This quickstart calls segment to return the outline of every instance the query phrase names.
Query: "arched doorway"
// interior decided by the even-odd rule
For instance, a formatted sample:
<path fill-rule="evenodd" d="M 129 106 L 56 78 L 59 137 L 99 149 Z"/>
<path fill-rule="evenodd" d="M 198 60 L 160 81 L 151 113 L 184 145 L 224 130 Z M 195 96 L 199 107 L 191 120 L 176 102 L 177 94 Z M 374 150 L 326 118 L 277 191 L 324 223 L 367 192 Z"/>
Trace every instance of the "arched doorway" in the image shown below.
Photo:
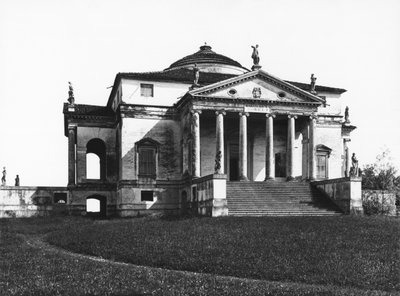
<path fill-rule="evenodd" d="M 87 216 L 100 218 L 104 218 L 106 217 L 106 213 L 107 205 L 106 197 L 101 195 L 93 195 L 86 198 L 86 212 Z"/>
<path fill-rule="evenodd" d="M 106 144 L 100 139 L 96 138 L 89 141 L 86 146 L 86 173 L 87 179 L 96 179 L 105 180 L 106 176 Z"/>

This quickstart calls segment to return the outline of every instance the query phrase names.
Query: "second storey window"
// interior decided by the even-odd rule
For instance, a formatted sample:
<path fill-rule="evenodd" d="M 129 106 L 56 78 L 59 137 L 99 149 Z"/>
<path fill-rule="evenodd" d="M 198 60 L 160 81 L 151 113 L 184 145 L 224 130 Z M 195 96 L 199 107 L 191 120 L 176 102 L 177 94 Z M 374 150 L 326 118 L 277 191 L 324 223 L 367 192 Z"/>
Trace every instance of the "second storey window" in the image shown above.
<path fill-rule="evenodd" d="M 154 95 L 154 89 L 153 84 L 140 84 L 141 92 L 141 96 L 146 97 L 153 97 Z"/>
<path fill-rule="evenodd" d="M 156 175 L 156 149 L 152 147 L 140 147 L 139 150 L 139 176 L 148 177 L 155 177 Z"/>

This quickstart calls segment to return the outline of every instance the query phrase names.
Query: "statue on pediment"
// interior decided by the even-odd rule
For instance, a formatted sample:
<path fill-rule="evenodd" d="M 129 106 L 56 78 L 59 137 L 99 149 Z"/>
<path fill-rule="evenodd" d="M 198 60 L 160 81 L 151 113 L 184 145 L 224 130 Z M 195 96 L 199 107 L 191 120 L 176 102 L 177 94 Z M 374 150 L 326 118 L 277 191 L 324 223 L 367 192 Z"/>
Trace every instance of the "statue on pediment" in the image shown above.
<path fill-rule="evenodd" d="M 251 46 L 253 49 L 252 55 L 251 56 L 253 60 L 253 64 L 255 65 L 259 65 L 260 58 L 259 57 L 258 49 L 258 45 L 254 45 L 256 46 Z"/>
<path fill-rule="evenodd" d="M 69 90 L 68 92 L 69 96 L 68 101 L 70 105 L 74 105 L 74 91 L 72 85 L 72 83 L 70 82 L 68 82 L 69 86 Z"/>

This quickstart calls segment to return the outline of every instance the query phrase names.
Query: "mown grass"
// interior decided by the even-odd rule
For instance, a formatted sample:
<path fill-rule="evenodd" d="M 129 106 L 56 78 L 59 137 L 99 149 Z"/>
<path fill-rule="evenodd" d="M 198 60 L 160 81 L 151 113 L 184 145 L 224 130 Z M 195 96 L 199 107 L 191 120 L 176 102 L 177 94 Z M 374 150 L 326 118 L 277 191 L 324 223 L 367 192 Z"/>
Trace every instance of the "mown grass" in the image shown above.
<path fill-rule="evenodd" d="M 252 219 L 229 218 L 225 219 L 208 219 L 166 220 L 142 219 L 97 221 L 75 218 L 14 219 L 0 220 L 0 295 L 234 295 L 398 295 L 398 258 L 392 255 L 400 250 L 398 244 L 388 244 L 378 240 L 387 239 L 393 230 L 391 241 L 397 241 L 398 225 L 399 220 L 391 219 L 361 219 L 346 217 L 335 222 L 328 219 L 291 219 L 287 218 L 279 219 L 270 218 Z M 277 254 L 280 258 L 258 263 L 252 252 L 272 254 L 276 255 L 273 247 L 284 241 L 283 236 L 293 240 L 293 229 L 300 233 L 298 237 L 311 241 L 307 245 L 320 235 L 318 229 L 334 224 L 337 229 L 346 226 L 343 230 L 349 232 L 347 225 L 353 223 L 355 228 L 362 233 L 358 236 L 373 235 L 382 232 L 369 246 L 375 245 L 369 254 L 365 253 L 364 246 L 358 250 L 362 258 L 370 256 L 378 252 L 384 254 L 380 257 L 387 269 L 392 269 L 392 277 L 386 273 L 378 276 L 381 280 L 366 284 L 360 288 L 353 287 L 348 280 L 346 285 L 315 284 L 311 281 L 291 282 L 293 278 L 284 278 L 280 281 L 253 280 L 249 279 L 216 276 L 208 273 L 191 273 L 146 267 L 94 261 L 84 257 L 70 254 L 59 249 L 32 245 L 32 240 L 46 234 L 51 234 L 48 239 L 76 251 L 89 253 L 118 260 L 123 260 L 180 269 L 185 266 L 197 267 L 199 271 L 215 271 L 224 274 L 248 274 L 238 269 L 245 267 L 251 269 L 252 275 L 256 271 L 249 262 L 243 265 L 239 262 L 249 261 L 261 268 L 259 274 L 270 274 L 277 262 L 282 262 L 281 272 L 271 279 L 275 280 L 296 268 L 290 256 L 285 261 L 281 258 L 287 253 Z M 365 273 L 381 273 L 384 268 L 379 268 L 366 272 L 363 265 L 351 268 L 360 272 L 362 278 L 366 278 Z M 333 244 L 341 248 L 347 248 L 355 242 L 345 242 L 344 237 L 333 240 Z M 311 266 L 302 266 L 296 273 L 310 275 Z M 236 255 L 244 246 L 248 249 L 242 259 Z M 268 251 L 256 251 L 261 245 L 252 245 L 257 240 Z M 283 244 L 281 248 L 288 248 L 292 245 L 302 245 L 298 242 L 293 244 Z M 330 272 L 323 272 L 318 278 L 325 279 Z M 339 260 L 338 267 L 344 268 L 348 266 Z M 226 262 L 230 258 L 235 258 L 236 262 Z M 245 233 L 251 231 L 255 232 L 250 237 Z M 370 266 L 374 266 L 377 261 L 373 259 Z M 341 247 L 335 240 L 344 242 Z M 234 248 L 234 254 L 227 254 Z"/>
<path fill-rule="evenodd" d="M 352 288 L 392 291 L 400 291 L 400 260 L 399 256 L 400 246 L 398 236 L 400 228 L 400 220 L 394 218 L 370 217 L 323 217 L 247 218 L 233 218 L 149 219 L 117 220 L 104 222 L 100 221 L 84 225 L 69 225 L 62 230 L 51 233 L 46 239 L 51 243 L 73 251 L 140 265 L 223 275 L 254 279 L 324 285 L 331 285 Z"/>

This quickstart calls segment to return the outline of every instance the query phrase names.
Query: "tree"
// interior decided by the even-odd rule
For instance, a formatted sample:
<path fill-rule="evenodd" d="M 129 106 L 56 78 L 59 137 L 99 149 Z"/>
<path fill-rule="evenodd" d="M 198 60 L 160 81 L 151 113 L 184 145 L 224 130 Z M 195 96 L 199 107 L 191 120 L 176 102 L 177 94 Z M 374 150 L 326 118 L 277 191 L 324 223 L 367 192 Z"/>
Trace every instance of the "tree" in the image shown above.
<path fill-rule="evenodd" d="M 381 190 L 400 191 L 400 176 L 396 176 L 397 174 L 397 170 L 393 164 L 393 160 L 389 149 L 385 149 L 383 152 L 376 157 L 376 162 L 373 164 L 369 164 L 364 167 L 362 175 L 363 179 L 362 184 L 363 189 Z"/>

